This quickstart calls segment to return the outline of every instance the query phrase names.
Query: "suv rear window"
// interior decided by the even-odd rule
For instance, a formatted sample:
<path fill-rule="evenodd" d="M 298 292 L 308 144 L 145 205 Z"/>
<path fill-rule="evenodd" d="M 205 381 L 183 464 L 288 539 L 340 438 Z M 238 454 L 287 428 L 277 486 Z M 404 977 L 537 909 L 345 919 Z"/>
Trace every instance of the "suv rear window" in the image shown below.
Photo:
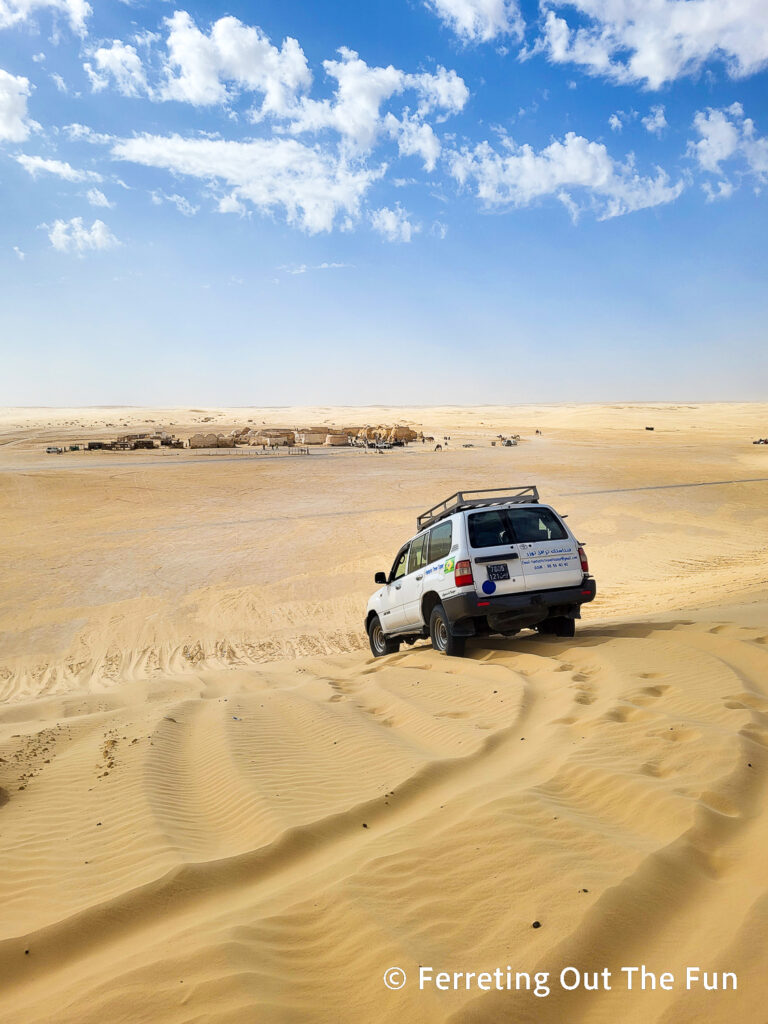
<path fill-rule="evenodd" d="M 473 548 L 483 548 L 515 543 L 504 510 L 497 509 L 476 513 L 469 516 L 469 535 L 470 543 Z"/>
<path fill-rule="evenodd" d="M 548 509 L 543 508 L 537 509 L 530 508 L 526 509 L 510 509 L 507 513 L 511 523 L 516 543 L 522 543 L 559 540 L 565 539 L 567 534 L 563 526 L 552 512 Z"/>
<path fill-rule="evenodd" d="M 447 556 L 450 552 L 452 540 L 452 523 L 449 521 L 439 525 L 432 529 L 429 535 L 428 563 L 431 563 Z"/>
<path fill-rule="evenodd" d="M 549 509 L 540 508 L 536 509 L 495 509 L 473 514 L 468 517 L 469 537 L 472 548 L 484 548 L 522 543 L 530 543 L 565 539 L 567 534 L 561 523 Z"/>

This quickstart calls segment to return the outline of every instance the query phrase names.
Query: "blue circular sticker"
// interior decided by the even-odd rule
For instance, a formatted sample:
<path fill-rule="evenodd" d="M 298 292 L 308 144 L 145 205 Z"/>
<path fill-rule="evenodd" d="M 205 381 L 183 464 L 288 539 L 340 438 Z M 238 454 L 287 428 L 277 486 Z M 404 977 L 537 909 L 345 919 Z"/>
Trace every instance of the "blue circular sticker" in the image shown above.
<path fill-rule="evenodd" d="M 496 589 L 496 583 L 491 580 L 486 580 L 482 585 L 482 589 L 485 594 L 489 595 L 494 593 Z"/>

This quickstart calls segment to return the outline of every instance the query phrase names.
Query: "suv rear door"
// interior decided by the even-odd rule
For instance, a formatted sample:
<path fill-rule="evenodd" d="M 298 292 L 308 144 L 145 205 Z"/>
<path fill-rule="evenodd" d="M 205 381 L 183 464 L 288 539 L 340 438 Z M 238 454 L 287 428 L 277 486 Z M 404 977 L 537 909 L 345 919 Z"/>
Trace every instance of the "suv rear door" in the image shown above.
<path fill-rule="evenodd" d="M 518 544 L 521 566 L 525 579 L 525 590 L 532 591 L 579 585 L 583 576 L 577 543 L 552 509 L 546 506 L 530 506 L 508 507 L 506 512 L 511 529 Z"/>
<path fill-rule="evenodd" d="M 476 590 L 485 595 L 499 595 L 521 592 L 526 589 L 525 576 L 522 564 L 522 553 L 520 544 L 516 542 L 505 508 L 498 507 L 467 513 L 467 534 Z"/>

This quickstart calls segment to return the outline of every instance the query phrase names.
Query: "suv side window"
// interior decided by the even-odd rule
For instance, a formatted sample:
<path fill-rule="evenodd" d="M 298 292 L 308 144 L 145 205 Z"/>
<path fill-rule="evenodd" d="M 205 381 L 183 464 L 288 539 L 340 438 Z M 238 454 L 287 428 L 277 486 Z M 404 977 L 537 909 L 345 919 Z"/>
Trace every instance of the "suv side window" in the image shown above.
<path fill-rule="evenodd" d="M 469 535 L 470 544 L 474 548 L 484 548 L 511 544 L 515 542 L 510 529 L 504 510 L 496 509 L 473 514 L 468 517 Z"/>
<path fill-rule="evenodd" d="M 426 548 L 427 534 L 416 539 L 411 543 L 409 560 L 408 565 L 408 573 L 411 573 L 423 567 L 426 563 Z"/>
<path fill-rule="evenodd" d="M 432 529 L 429 534 L 429 542 L 427 563 L 432 563 L 447 556 L 450 552 L 452 540 L 452 524 L 450 520 Z"/>
<path fill-rule="evenodd" d="M 514 542 L 523 543 L 559 540 L 565 539 L 567 534 L 563 526 L 551 511 L 543 508 L 537 509 L 509 509 L 508 514 L 514 534 Z"/>
<path fill-rule="evenodd" d="M 397 555 L 390 575 L 390 582 L 402 578 L 406 574 L 408 558 L 408 554 L 410 545 L 406 545 Z"/>

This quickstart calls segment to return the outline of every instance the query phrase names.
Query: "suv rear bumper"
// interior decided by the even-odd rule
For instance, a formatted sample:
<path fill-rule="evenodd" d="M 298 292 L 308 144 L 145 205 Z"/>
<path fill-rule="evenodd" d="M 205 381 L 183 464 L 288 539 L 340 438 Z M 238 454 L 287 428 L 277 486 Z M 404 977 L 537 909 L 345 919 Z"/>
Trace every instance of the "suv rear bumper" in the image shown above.
<path fill-rule="evenodd" d="M 596 581 L 590 577 L 585 577 L 579 586 L 535 591 L 529 591 L 492 597 L 478 595 L 473 589 L 443 600 L 445 611 L 456 635 L 473 635 L 477 632 L 474 619 L 486 620 L 492 629 L 500 622 L 511 627 L 519 624 L 520 628 L 542 621 L 555 609 L 561 614 L 573 614 L 578 617 L 580 605 L 594 600 L 596 593 Z"/>

